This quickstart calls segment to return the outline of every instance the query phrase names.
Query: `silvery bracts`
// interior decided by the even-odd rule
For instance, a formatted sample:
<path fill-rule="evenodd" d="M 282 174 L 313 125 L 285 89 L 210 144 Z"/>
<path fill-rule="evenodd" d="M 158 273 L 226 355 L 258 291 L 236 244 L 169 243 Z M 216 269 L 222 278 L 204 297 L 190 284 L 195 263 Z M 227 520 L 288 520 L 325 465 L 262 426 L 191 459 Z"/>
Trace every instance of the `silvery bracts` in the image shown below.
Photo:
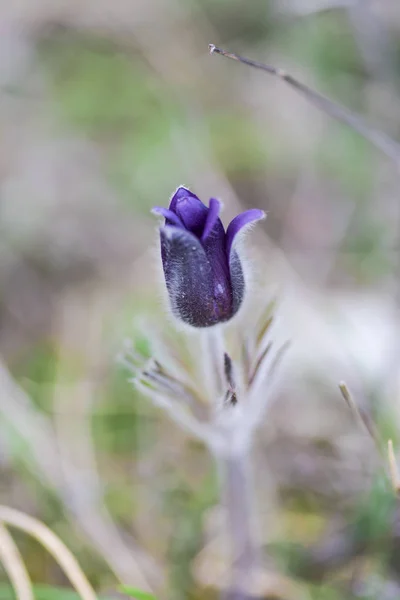
<path fill-rule="evenodd" d="M 224 556 L 227 561 L 227 579 L 218 582 L 227 600 L 243 600 L 257 596 L 257 590 L 253 586 L 262 567 L 257 536 L 259 532 L 251 474 L 251 455 L 256 429 L 263 423 L 265 412 L 274 395 L 278 381 L 276 367 L 286 347 L 275 348 L 270 335 L 274 305 L 270 304 L 253 312 L 251 321 L 239 321 L 234 336 L 223 325 L 192 332 L 178 332 L 168 337 L 163 330 L 155 332 L 145 327 L 153 356 L 150 360 L 140 356 L 133 348 L 126 348 L 124 361 L 134 375 L 133 381 L 138 389 L 151 400 L 156 407 L 162 408 L 185 433 L 203 442 L 213 456 L 218 469 L 224 528 L 223 538 L 226 542 Z"/>

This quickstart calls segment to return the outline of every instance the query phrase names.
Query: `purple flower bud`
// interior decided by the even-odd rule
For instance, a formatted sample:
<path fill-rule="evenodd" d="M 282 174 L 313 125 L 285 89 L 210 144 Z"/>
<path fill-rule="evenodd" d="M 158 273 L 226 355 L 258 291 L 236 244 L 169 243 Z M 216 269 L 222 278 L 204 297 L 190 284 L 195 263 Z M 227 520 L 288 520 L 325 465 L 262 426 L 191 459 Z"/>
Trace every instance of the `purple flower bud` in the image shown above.
<path fill-rule="evenodd" d="M 249 224 L 265 217 L 263 210 L 254 209 L 246 211 L 234 218 L 225 231 L 219 216 L 221 205 L 217 199 L 211 198 L 208 209 L 196 195 L 184 187 L 179 187 L 171 199 L 169 208 L 157 207 L 152 210 L 165 218 L 165 224 L 160 230 L 162 260 L 166 284 L 173 313 L 181 320 L 194 327 L 208 327 L 228 320 L 234 316 L 243 301 L 245 286 L 242 266 L 235 248 L 238 235 Z"/>

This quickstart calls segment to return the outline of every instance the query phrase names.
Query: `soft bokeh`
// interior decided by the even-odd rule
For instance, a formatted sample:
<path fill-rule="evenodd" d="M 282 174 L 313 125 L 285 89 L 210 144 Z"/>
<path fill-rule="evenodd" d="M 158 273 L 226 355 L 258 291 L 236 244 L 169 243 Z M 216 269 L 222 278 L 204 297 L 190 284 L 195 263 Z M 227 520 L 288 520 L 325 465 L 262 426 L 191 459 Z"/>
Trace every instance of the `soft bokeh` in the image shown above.
<path fill-rule="evenodd" d="M 277 298 L 275 339 L 293 342 L 284 359 L 282 385 L 261 428 L 255 455 L 256 488 L 268 574 L 269 598 L 397 598 L 400 594 L 400 533 L 392 489 L 386 478 L 386 439 L 400 440 L 400 215 L 399 174 L 395 166 L 357 134 L 323 114 L 279 80 L 208 52 L 209 43 L 282 67 L 302 81 L 360 113 L 377 128 L 400 140 L 400 6 L 397 0 L 87 0 L 23 0 L 0 4 L 0 502 L 41 519 L 66 543 L 99 593 L 114 592 L 117 578 L 138 587 L 149 580 L 161 599 L 217 598 L 213 568 L 218 575 L 220 515 L 214 466 L 207 452 L 135 391 L 116 358 L 128 336 L 147 352 L 146 327 L 171 327 L 163 298 L 153 205 L 166 206 L 177 185 L 187 185 L 206 201 L 211 195 L 224 201 L 224 224 L 240 211 L 257 206 L 269 214 L 250 238 L 247 261 L 256 293 L 265 301 Z M 18 531 L 14 535 L 34 583 L 67 587 L 63 574 L 38 543 Z M 342 379 L 348 384 L 365 420 L 348 408 L 337 387 Z M 0 599 L 14 598 L 5 574 L 0 568 Z M 365 421 L 376 430 L 373 441 Z"/>

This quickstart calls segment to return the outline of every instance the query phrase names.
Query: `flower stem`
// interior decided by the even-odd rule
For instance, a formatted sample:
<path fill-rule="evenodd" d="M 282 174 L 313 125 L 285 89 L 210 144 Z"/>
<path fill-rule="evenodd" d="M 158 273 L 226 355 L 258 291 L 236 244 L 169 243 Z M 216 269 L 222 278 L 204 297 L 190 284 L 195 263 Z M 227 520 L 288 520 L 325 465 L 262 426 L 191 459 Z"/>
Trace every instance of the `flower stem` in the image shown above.
<path fill-rule="evenodd" d="M 223 597 L 224 600 L 250 600 L 251 596 L 247 590 L 255 570 L 260 564 L 259 546 L 256 541 L 253 502 L 253 492 L 250 469 L 249 456 L 247 452 L 242 454 L 218 457 L 220 476 L 222 500 L 226 511 L 226 524 L 229 542 L 230 576 L 229 588 Z"/>

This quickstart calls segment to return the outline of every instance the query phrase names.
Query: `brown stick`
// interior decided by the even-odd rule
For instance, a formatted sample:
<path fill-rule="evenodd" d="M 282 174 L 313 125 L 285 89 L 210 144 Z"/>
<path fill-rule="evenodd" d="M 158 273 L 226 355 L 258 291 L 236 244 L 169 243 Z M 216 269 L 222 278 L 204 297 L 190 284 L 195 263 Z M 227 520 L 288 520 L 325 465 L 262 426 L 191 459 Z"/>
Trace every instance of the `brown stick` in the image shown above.
<path fill-rule="evenodd" d="M 242 63 L 249 66 L 263 71 L 284 81 L 307 99 L 312 104 L 326 114 L 339 121 L 347 125 L 366 139 L 378 149 L 395 162 L 396 166 L 400 168 L 400 144 L 382 132 L 376 130 L 366 123 L 363 118 L 341 105 L 313 90 L 293 77 L 282 69 L 247 58 L 227 51 L 212 44 L 209 44 L 210 54 L 218 54 Z"/>

